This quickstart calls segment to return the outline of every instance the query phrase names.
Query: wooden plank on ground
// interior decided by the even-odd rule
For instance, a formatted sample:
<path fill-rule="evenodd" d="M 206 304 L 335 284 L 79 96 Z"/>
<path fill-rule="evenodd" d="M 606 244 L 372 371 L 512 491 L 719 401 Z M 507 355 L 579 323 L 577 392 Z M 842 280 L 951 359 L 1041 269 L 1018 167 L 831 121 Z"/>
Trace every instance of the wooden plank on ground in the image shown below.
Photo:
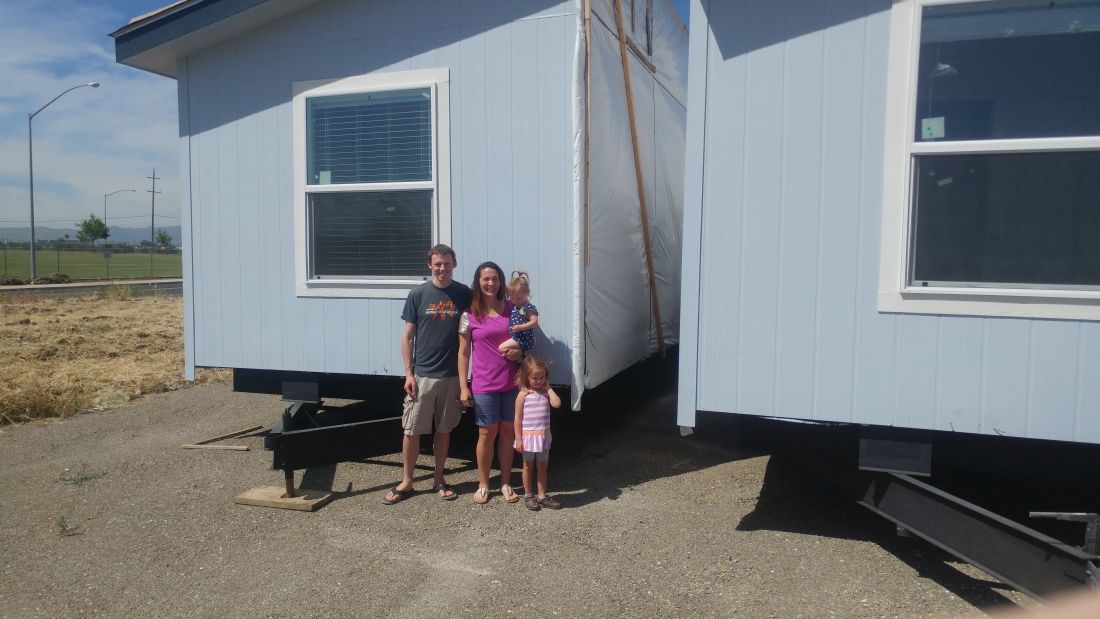
<path fill-rule="evenodd" d="M 232 432 L 194 442 L 192 445 L 202 445 L 234 437 L 261 429 L 264 427 L 260 425 L 255 425 Z"/>
<path fill-rule="evenodd" d="M 202 449 L 219 450 L 242 451 L 248 451 L 251 449 L 247 446 L 239 445 L 221 445 L 199 444 L 186 444 L 179 447 L 186 449 Z"/>
<path fill-rule="evenodd" d="M 333 499 L 333 494 L 321 491 L 297 489 L 298 496 L 288 498 L 284 498 L 285 488 L 281 486 L 260 486 L 249 490 L 233 498 L 233 502 L 238 504 L 304 511 L 315 511 L 329 502 Z"/>

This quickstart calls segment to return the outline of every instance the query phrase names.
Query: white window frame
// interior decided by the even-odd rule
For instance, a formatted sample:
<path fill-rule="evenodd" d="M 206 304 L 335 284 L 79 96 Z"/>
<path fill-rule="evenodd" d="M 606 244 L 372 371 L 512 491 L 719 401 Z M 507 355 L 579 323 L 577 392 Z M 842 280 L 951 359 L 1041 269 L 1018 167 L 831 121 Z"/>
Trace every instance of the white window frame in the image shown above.
<path fill-rule="evenodd" d="M 921 10 L 924 6 L 982 2 L 990 0 L 894 0 L 891 13 L 891 33 L 888 62 L 883 189 L 883 211 L 877 308 L 879 312 L 1093 320 L 1100 320 L 1100 291 L 1032 286 L 1016 288 L 923 286 L 909 286 L 912 203 L 911 167 L 914 155 L 930 153 L 1000 153 L 1070 150 L 1100 150 L 1100 137 L 1084 137 L 938 142 L 918 142 L 914 141 L 921 16 Z"/>
<path fill-rule="evenodd" d="M 428 257 L 424 256 L 424 277 L 385 277 L 311 278 L 309 271 L 310 235 L 308 212 L 308 193 L 432 189 L 432 245 L 440 243 L 451 244 L 450 138 L 449 131 L 449 70 L 445 68 L 426 69 L 363 75 L 337 79 L 297 82 L 293 84 L 292 114 L 293 118 L 293 181 L 296 294 L 301 297 L 405 298 L 410 290 L 428 279 Z M 318 97 L 411 89 L 430 88 L 432 103 L 432 177 L 430 181 L 340 184 L 307 184 L 307 144 L 306 127 L 307 99 Z"/>

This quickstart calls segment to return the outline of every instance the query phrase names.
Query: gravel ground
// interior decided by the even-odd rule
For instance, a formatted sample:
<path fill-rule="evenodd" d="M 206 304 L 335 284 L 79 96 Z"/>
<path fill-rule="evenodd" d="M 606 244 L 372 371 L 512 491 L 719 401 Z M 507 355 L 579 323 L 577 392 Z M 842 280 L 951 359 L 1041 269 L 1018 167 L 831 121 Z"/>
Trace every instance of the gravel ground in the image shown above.
<path fill-rule="evenodd" d="M 393 507 L 379 501 L 399 475 L 395 456 L 313 469 L 297 476 L 306 487 L 340 490 L 339 498 L 315 514 L 235 505 L 231 497 L 254 486 L 281 483 L 258 435 L 227 441 L 252 447 L 248 452 L 184 450 L 176 446 L 253 424 L 273 424 L 283 407 L 275 397 L 233 393 L 224 384 L 150 396 L 117 409 L 7 429 L 0 437 L 0 617 L 148 616 L 650 616 L 875 617 L 951 616 L 1022 600 L 1022 596 L 916 540 L 896 537 L 892 526 L 839 495 L 828 484 L 805 474 L 817 465 L 788 457 L 769 457 L 732 448 L 720 426 L 683 440 L 674 431 L 674 398 L 666 394 L 632 410 L 558 414 L 550 483 L 567 509 L 533 513 L 494 494 L 487 507 L 471 503 L 477 481 L 469 460 L 470 419 L 461 426 L 448 479 L 463 496 L 447 503 L 424 491 Z M 430 458 L 421 457 L 420 490 L 430 487 Z"/>

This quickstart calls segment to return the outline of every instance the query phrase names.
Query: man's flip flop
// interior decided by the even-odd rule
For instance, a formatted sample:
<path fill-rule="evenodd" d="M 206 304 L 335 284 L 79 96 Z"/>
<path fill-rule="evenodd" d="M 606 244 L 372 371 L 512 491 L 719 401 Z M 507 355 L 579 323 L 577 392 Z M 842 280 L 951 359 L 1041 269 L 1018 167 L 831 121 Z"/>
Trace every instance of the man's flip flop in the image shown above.
<path fill-rule="evenodd" d="M 395 497 L 391 499 L 388 495 L 384 495 L 381 502 L 385 505 L 392 505 L 400 502 L 413 493 L 412 489 L 404 491 L 399 491 L 397 486 L 395 486 L 388 492 Z"/>
<path fill-rule="evenodd" d="M 448 484 L 444 483 L 435 486 L 434 490 L 442 501 L 451 501 L 457 499 L 458 495 L 452 489 Z M 445 493 L 450 492 L 450 495 Z"/>

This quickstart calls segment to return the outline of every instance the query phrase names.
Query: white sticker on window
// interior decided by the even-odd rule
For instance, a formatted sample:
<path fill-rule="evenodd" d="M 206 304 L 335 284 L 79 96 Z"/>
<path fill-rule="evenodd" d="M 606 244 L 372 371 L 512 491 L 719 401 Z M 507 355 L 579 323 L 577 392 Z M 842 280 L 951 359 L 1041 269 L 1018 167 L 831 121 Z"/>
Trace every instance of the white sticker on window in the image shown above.
<path fill-rule="evenodd" d="M 331 184 L 331 171 L 319 171 L 319 177 L 318 182 L 322 185 L 326 185 Z"/>
<path fill-rule="evenodd" d="M 922 135 L 923 139 L 930 139 L 943 138 L 945 135 L 945 121 L 944 117 L 923 118 L 921 122 L 922 128 Z"/>

